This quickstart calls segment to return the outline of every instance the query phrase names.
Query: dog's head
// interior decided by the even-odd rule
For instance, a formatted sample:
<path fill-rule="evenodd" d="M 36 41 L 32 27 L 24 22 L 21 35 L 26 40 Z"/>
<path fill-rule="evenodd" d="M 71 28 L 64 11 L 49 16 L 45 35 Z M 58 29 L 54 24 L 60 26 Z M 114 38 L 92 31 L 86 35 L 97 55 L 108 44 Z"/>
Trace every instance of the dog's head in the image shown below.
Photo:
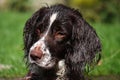
<path fill-rule="evenodd" d="M 35 13 L 33 15 L 26 23 L 24 30 L 24 39 L 26 58 L 27 56 L 28 61 L 30 64 L 34 64 L 45 69 L 49 69 L 55 67 L 58 63 L 60 60 L 65 59 L 65 61 L 66 65 L 71 65 L 71 69 L 74 69 L 74 67 L 78 67 L 77 65 L 81 66 L 92 62 L 92 61 L 95 57 L 95 55 L 101 51 L 101 45 L 98 37 L 96 33 L 92 27 L 83 19 L 81 15 L 78 11 L 62 5 L 57 5 L 50 7 L 46 7 L 42 8 Z"/>

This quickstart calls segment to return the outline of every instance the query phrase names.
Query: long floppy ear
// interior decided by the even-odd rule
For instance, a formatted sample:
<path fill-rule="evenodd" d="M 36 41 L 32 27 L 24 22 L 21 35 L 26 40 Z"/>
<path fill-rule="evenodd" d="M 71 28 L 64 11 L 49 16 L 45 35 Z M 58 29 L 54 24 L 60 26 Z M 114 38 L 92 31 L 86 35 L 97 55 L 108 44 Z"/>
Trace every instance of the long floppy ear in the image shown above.
<path fill-rule="evenodd" d="M 73 29 L 71 41 L 72 48 L 71 46 L 70 50 L 68 50 L 68 54 L 66 56 L 66 64 L 68 71 L 68 76 L 72 78 L 72 79 L 79 80 L 81 79 L 84 80 L 84 76 L 85 66 L 90 64 L 94 62 L 93 61 L 97 54 L 99 54 L 101 50 L 101 44 L 99 39 L 94 29 L 83 19 L 81 15 L 78 11 L 74 11 L 74 13 L 69 17 L 71 17 L 71 21 L 73 25 Z M 76 79 L 77 78 L 79 79 Z"/>
<path fill-rule="evenodd" d="M 25 32 L 23 32 L 24 44 L 25 58 L 29 57 L 28 56 L 30 47 L 34 44 L 33 43 L 37 41 L 37 35 L 35 33 L 36 26 L 41 22 L 45 14 L 46 12 L 47 14 L 48 9 L 45 7 L 42 8 L 33 14 L 31 18 L 28 19 L 26 23 L 23 31 Z"/>

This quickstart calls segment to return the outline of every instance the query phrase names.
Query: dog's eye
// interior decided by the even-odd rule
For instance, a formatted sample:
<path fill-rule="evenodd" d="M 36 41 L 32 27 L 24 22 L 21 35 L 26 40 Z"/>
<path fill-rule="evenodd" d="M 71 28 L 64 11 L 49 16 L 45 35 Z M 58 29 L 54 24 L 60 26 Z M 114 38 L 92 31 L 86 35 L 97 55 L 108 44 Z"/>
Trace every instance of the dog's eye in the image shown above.
<path fill-rule="evenodd" d="M 63 32 L 59 31 L 55 33 L 55 39 L 64 39 L 66 36 L 67 35 Z"/>
<path fill-rule="evenodd" d="M 36 29 L 36 33 L 39 38 L 41 34 L 42 34 L 40 30 L 41 29 Z"/>

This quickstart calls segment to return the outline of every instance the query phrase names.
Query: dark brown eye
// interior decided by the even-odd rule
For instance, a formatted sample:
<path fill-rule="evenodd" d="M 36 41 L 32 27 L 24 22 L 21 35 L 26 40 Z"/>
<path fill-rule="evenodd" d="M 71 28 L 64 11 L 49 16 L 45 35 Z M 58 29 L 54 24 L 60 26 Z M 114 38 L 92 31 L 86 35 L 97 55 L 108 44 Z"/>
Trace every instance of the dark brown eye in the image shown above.
<path fill-rule="evenodd" d="M 55 39 L 64 39 L 66 36 L 67 35 L 63 32 L 59 31 L 55 33 Z"/>
<path fill-rule="evenodd" d="M 36 29 L 36 33 L 39 37 L 41 33 L 40 29 Z"/>

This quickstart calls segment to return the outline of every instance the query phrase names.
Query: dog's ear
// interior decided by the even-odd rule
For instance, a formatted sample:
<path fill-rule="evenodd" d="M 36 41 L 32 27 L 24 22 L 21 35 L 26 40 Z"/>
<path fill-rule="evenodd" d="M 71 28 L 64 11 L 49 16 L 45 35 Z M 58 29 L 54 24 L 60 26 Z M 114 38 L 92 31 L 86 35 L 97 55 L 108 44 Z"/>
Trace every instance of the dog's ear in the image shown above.
<path fill-rule="evenodd" d="M 71 72 L 70 76 L 72 75 L 76 75 L 73 77 L 84 77 L 81 75 L 83 75 L 82 73 L 84 72 L 86 64 L 87 65 L 93 63 L 93 59 L 97 56 L 96 55 L 100 53 L 101 49 L 101 44 L 99 39 L 94 29 L 82 18 L 81 14 L 77 11 L 75 11 L 74 14 L 73 14 L 70 16 L 72 24 L 73 24 L 73 28 L 71 41 L 71 45 L 72 45 L 70 49 L 69 51 L 68 49 L 68 54 L 66 56 L 66 63 L 69 70 L 67 70 Z"/>
<path fill-rule="evenodd" d="M 41 23 L 44 16 L 47 12 L 48 10 L 48 8 L 44 7 L 42 8 L 33 14 L 31 18 L 28 19 L 25 25 L 23 32 L 24 43 L 25 57 L 27 57 L 29 52 L 30 47 L 32 46 L 35 41 L 36 43 L 37 37 L 36 33 L 35 35 L 35 30 L 37 26 L 37 25 Z"/>

